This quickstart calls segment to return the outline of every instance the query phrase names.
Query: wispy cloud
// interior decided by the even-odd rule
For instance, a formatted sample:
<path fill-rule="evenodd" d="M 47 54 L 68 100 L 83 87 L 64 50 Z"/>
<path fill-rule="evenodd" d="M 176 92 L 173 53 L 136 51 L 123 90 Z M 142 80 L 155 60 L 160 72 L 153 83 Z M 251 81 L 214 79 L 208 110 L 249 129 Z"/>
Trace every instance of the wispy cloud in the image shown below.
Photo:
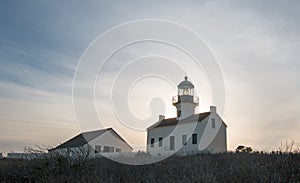
<path fill-rule="evenodd" d="M 78 60 L 91 41 L 109 28 L 127 21 L 148 18 L 166 19 L 186 25 L 204 38 L 217 58 L 223 71 L 226 89 L 226 111 L 224 117 L 228 125 L 229 149 L 233 149 L 238 143 L 248 143 L 258 148 L 275 144 L 282 139 L 289 138 L 299 141 L 299 117 L 297 110 L 300 100 L 299 70 L 300 66 L 298 61 L 300 49 L 299 1 L 293 1 L 286 2 L 280 1 L 243 1 L 230 0 L 226 1 L 211 1 L 191 2 L 173 1 L 129 2 L 121 1 L 113 2 L 93 1 L 87 2 L 75 1 L 71 3 L 57 1 L 45 2 L 29 1 L 25 3 L 21 2 L 1 2 L 0 9 L 0 106 L 0 151 L 9 151 L 12 147 L 21 151 L 26 144 L 56 144 L 78 132 L 77 124 L 74 119 L 71 94 L 73 77 Z M 124 54 L 117 55 L 113 63 L 107 65 L 106 74 L 113 77 L 126 58 L 135 57 L 133 50 L 142 54 L 156 50 L 146 46 L 141 49 L 130 50 Z M 133 137 L 121 131 L 133 143 L 137 143 Z M 108 81 L 103 86 L 110 86 Z M 167 49 L 165 54 L 171 54 Z M 112 116 L 106 115 L 107 120 Z"/>

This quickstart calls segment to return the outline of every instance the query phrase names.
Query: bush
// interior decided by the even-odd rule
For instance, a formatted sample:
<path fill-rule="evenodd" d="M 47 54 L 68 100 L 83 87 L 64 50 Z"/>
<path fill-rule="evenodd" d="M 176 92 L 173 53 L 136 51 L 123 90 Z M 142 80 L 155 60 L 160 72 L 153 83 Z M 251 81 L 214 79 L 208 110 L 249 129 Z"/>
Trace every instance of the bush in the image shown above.
<path fill-rule="evenodd" d="M 172 156 L 162 161 L 153 164 L 138 166 L 121 164 L 105 158 L 83 159 L 79 159 L 57 154 L 52 154 L 41 159 L 27 160 L 0 160 L 0 182 L 300 182 L 300 154 L 284 153 L 280 154 L 252 153 L 228 153 L 226 154 L 200 154 L 185 156 Z M 141 153 L 137 157 L 149 155 Z"/>

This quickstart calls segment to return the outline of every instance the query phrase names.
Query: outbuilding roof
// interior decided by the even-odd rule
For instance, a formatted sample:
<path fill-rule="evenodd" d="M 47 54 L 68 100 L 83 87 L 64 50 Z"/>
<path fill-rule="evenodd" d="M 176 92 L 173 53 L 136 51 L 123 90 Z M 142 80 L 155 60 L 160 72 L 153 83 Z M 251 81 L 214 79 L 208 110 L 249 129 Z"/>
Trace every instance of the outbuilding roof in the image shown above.
<path fill-rule="evenodd" d="M 52 150 L 56 149 L 67 148 L 81 147 L 97 137 L 101 136 L 103 134 L 108 131 L 118 139 L 124 142 L 132 149 L 133 149 L 120 135 L 111 128 L 106 128 L 108 129 L 103 129 L 94 131 L 84 132 L 72 138 L 61 144 L 53 149 Z"/>

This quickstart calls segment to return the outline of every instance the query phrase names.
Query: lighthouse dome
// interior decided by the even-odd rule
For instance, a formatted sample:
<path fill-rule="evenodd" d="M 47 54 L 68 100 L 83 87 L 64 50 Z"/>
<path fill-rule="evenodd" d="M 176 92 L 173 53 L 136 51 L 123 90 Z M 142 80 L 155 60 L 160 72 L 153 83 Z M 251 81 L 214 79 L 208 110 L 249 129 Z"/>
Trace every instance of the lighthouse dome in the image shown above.
<path fill-rule="evenodd" d="M 179 89 L 194 88 L 194 86 L 191 82 L 187 80 L 188 78 L 186 75 L 184 78 L 185 80 L 181 82 L 180 83 L 178 86 Z"/>

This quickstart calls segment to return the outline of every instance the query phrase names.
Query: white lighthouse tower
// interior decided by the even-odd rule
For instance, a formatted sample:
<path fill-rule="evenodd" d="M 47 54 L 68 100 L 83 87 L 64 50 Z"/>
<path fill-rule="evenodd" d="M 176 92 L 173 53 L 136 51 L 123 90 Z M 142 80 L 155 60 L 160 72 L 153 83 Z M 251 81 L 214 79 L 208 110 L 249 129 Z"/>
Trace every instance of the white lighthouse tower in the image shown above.
<path fill-rule="evenodd" d="M 177 118 L 179 119 L 183 119 L 187 117 L 195 114 L 195 109 L 197 105 L 198 107 L 199 102 L 199 98 L 196 96 L 194 96 L 194 85 L 189 81 L 187 76 L 185 76 L 185 80 L 181 82 L 178 86 L 178 95 L 173 97 L 173 104 L 177 109 Z"/>

